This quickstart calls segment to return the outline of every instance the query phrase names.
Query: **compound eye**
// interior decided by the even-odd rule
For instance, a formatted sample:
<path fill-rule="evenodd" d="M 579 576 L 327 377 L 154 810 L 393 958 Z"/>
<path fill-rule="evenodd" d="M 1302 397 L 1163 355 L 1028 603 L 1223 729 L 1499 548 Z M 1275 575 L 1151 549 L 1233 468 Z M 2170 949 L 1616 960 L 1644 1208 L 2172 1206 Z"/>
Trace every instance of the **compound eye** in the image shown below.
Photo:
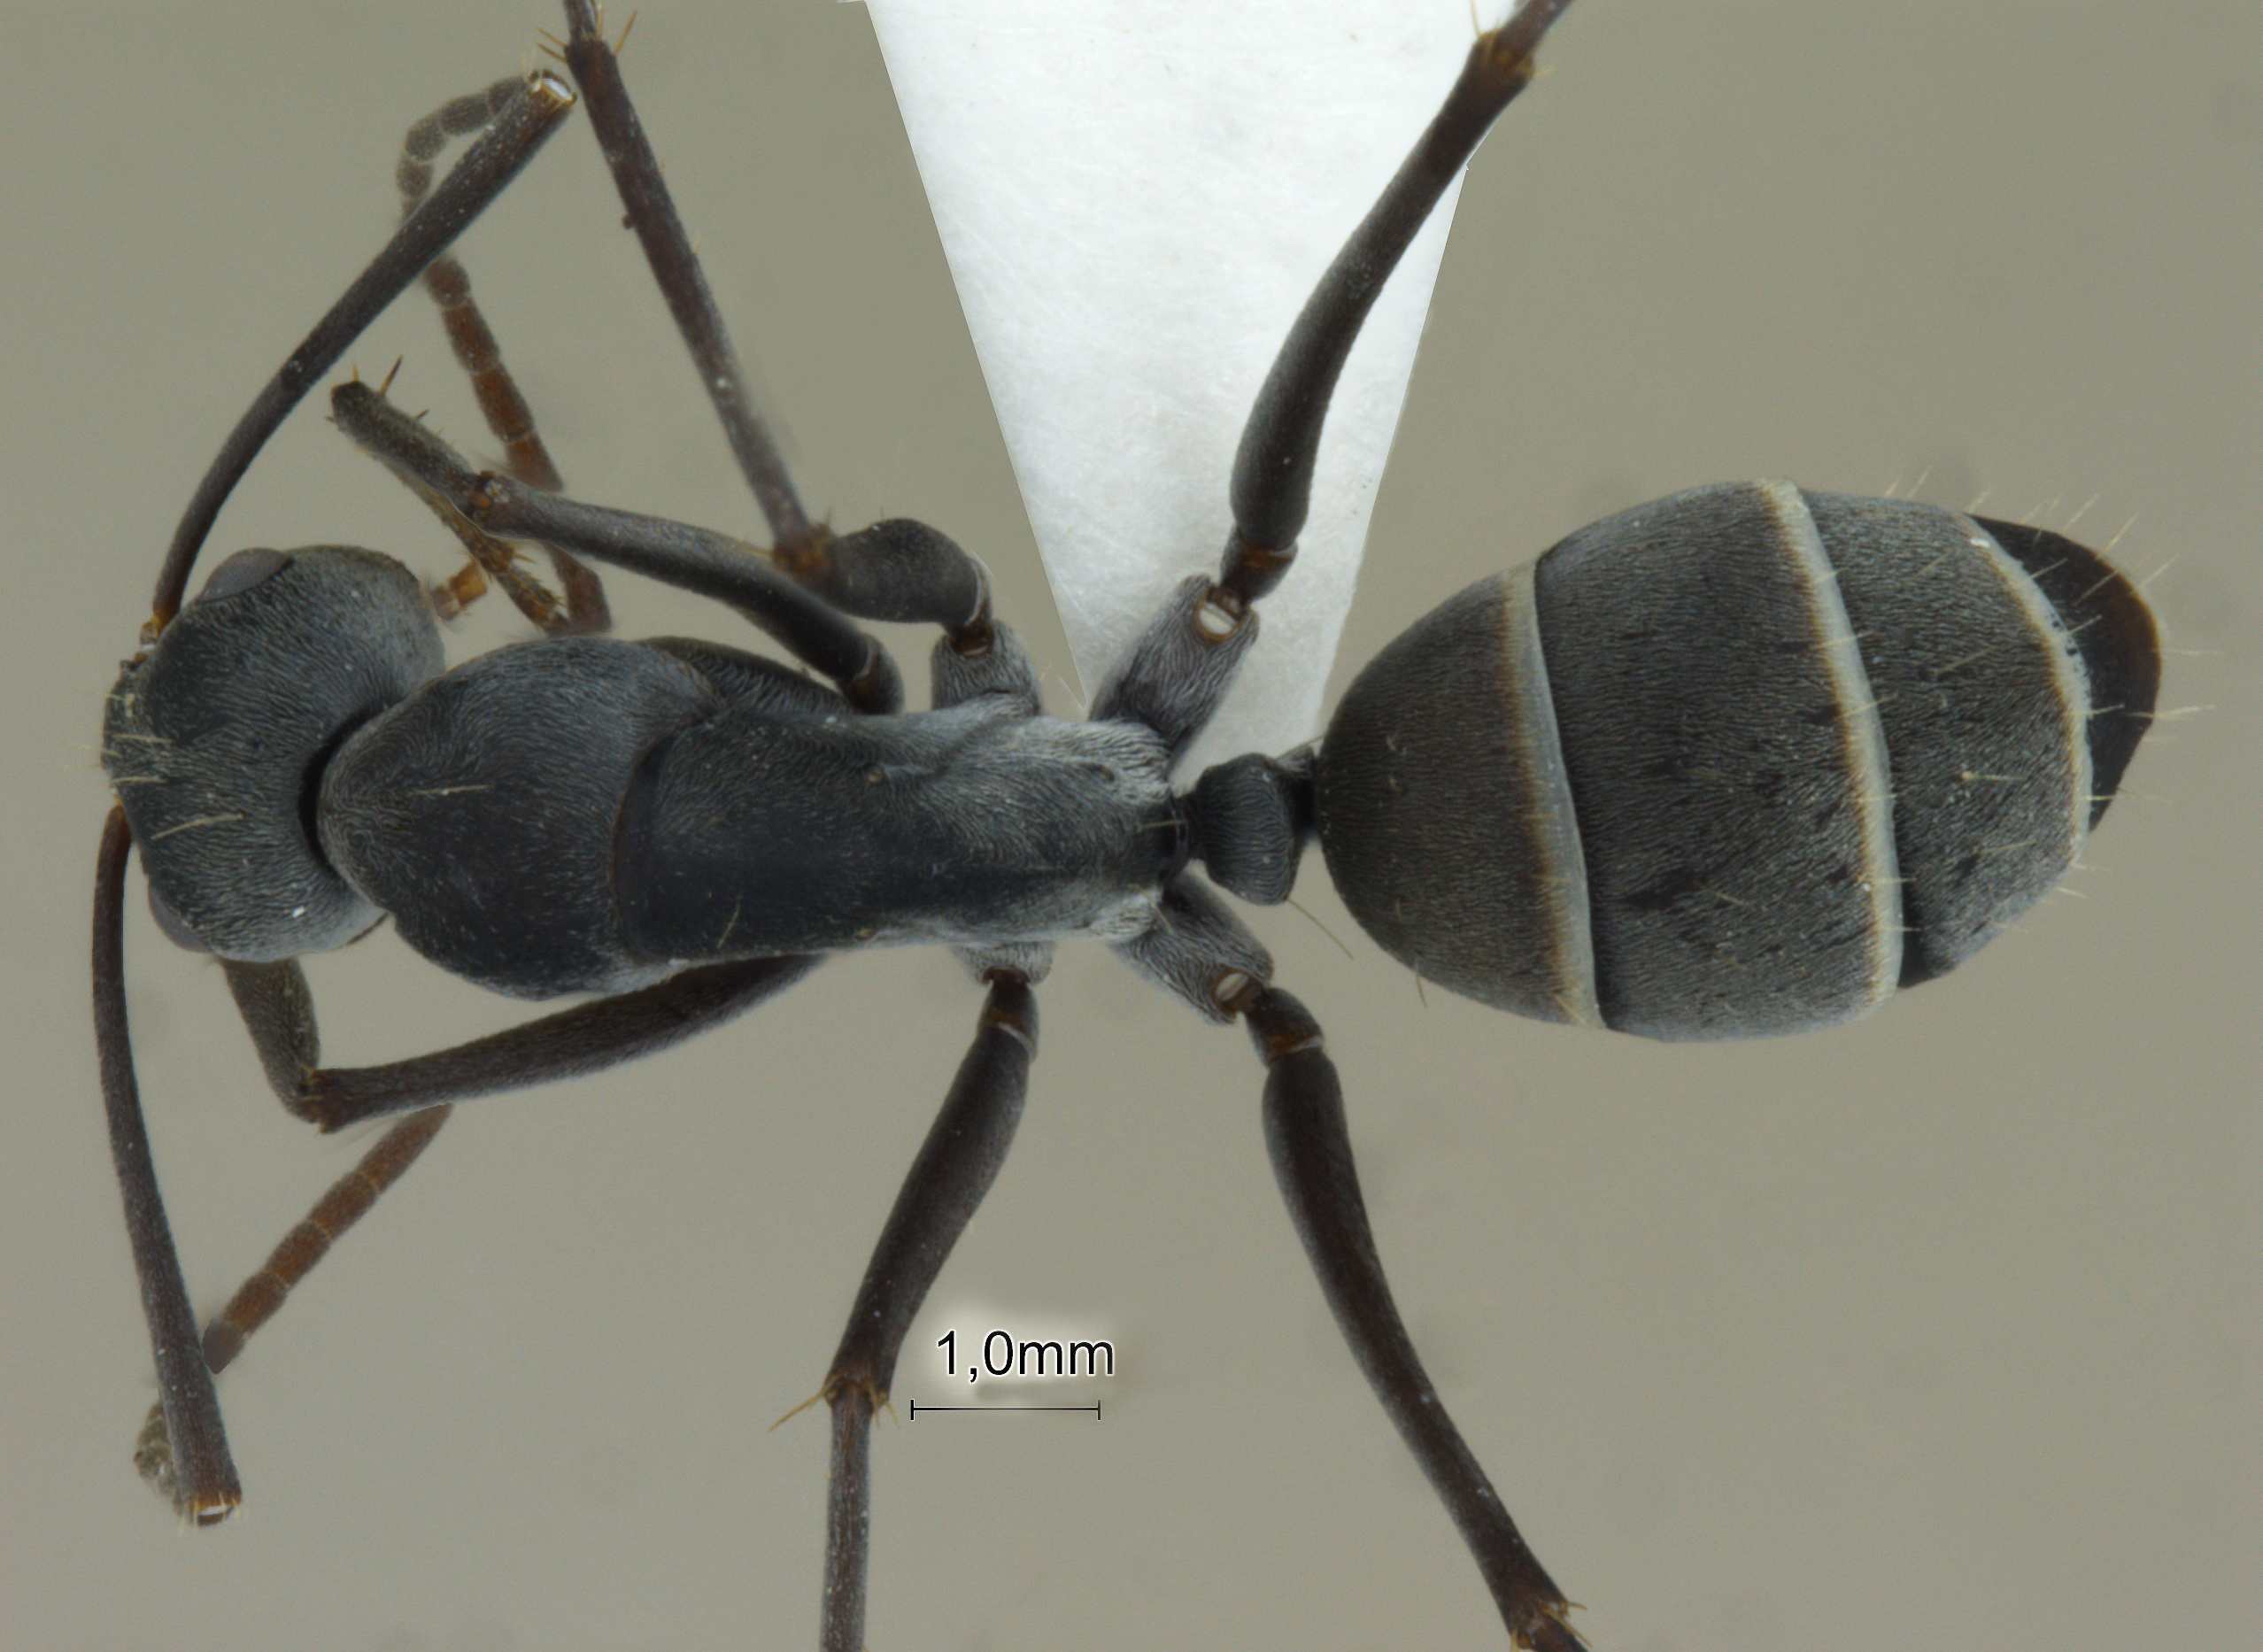
<path fill-rule="evenodd" d="M 152 917 L 160 931 L 178 946 L 193 953 L 208 953 L 211 948 L 188 924 L 181 915 L 160 894 L 155 884 L 148 885 L 148 904 Z"/>
<path fill-rule="evenodd" d="M 194 600 L 197 603 L 218 600 L 243 593 L 271 577 L 293 560 L 290 553 L 270 549 L 256 548 L 241 551 L 227 558 L 212 572 Z"/>

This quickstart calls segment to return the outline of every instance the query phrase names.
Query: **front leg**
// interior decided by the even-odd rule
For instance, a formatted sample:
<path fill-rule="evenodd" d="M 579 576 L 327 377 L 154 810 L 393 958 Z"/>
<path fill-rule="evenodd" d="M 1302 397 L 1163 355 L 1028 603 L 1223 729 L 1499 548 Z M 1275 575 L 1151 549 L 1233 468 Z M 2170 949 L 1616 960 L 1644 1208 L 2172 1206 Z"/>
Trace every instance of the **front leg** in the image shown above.
<path fill-rule="evenodd" d="M 242 1501 L 241 1483 L 231 1456 L 213 1384 L 202 1354 L 182 1274 L 158 1182 L 134 1065 L 123 969 L 123 889 L 133 839 L 123 807 L 112 807 L 97 853 L 93 905 L 91 974 L 94 1030 L 109 1139 L 156 1369 L 161 1419 L 177 1469 L 166 1487 L 180 1515 L 203 1526 L 227 1519 Z"/>
<path fill-rule="evenodd" d="M 333 1130 L 363 1119 L 406 1112 L 285 1236 L 197 1337 L 182 1332 L 171 1339 L 189 1375 L 161 1387 L 208 1396 L 196 1402 L 153 1408 L 138 1437 L 134 1458 L 145 1481 L 206 1522 L 234 1507 L 234 1479 L 211 1384 L 329 1250 L 411 1167 L 452 1115 L 451 1101 L 594 1071 L 657 1051 L 729 1020 L 800 979 L 818 960 L 798 956 L 741 961 L 689 970 L 642 992 L 601 1000 L 467 1044 L 396 1062 L 360 1069 L 321 1069 L 318 1023 L 305 976 L 295 959 L 266 965 L 223 961 L 226 977 L 269 1085 L 289 1110 Z"/>
<path fill-rule="evenodd" d="M 574 106 L 574 94 L 559 78 L 539 71 L 529 78 L 436 191 L 422 202 L 274 373 L 230 432 L 184 511 L 159 572 L 143 639 L 151 643 L 178 614 L 192 565 L 223 504 L 264 444 L 305 394 L 387 305 L 498 196 Z"/>
<path fill-rule="evenodd" d="M 409 1115 L 387 1131 L 347 1174 L 337 1180 L 274 1248 L 263 1265 L 247 1278 L 204 1330 L 200 1348 L 207 1371 L 215 1378 L 233 1363 L 251 1337 L 279 1310 L 286 1298 L 345 1232 L 361 1219 L 421 1154 L 453 1111 L 444 1104 Z M 137 1440 L 133 1457 L 142 1478 L 168 1501 L 179 1501 L 186 1477 L 177 1460 L 162 1404 L 151 1406 Z"/>

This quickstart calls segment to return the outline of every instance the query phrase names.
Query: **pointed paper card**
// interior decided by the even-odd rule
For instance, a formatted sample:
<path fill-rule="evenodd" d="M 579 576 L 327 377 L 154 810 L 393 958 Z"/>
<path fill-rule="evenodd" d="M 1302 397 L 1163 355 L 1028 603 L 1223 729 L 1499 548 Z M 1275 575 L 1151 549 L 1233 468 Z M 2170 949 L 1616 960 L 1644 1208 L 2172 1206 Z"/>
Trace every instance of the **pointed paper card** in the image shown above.
<path fill-rule="evenodd" d="M 919 168 L 1087 693 L 1177 580 L 1216 567 L 1230 524 L 1227 482 L 1240 428 L 1274 352 L 1317 279 L 1443 99 L 1474 36 L 1465 0 L 867 0 Z M 1190 768 L 1248 749 L 1278 752 L 1312 737 L 1459 185 L 1448 193 L 1377 304 L 1347 367 L 1325 430 L 1309 521 L 1292 576 L 1263 605 L 1261 639 Z"/>

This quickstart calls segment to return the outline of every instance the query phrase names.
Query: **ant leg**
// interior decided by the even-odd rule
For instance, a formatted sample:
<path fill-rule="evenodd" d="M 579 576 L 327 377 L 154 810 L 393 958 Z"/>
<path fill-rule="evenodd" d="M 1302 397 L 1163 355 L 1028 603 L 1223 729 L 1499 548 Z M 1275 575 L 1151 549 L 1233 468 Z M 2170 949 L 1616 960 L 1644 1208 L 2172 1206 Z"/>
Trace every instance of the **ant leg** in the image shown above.
<path fill-rule="evenodd" d="M 799 544 L 813 531 L 775 442 L 757 411 L 742 367 L 625 85 L 614 51 L 603 39 L 591 0 L 565 0 L 568 33 L 565 59 L 589 106 L 591 124 L 627 213 L 742 470 L 778 545 Z"/>
<path fill-rule="evenodd" d="M 544 71 L 518 83 L 516 95 L 429 199 L 408 218 L 264 386 L 225 441 L 184 511 L 160 569 L 143 640 L 151 643 L 178 613 L 192 565 L 223 504 L 265 443 L 314 381 L 329 371 L 344 350 L 429 262 L 456 239 L 514 178 L 574 105 L 574 94 L 562 80 Z"/>
<path fill-rule="evenodd" d="M 336 1182 L 274 1249 L 259 1270 L 248 1277 L 217 1316 L 206 1324 L 201 1344 L 205 1365 L 216 1377 L 232 1363 L 250 1337 L 274 1316 L 288 1295 L 336 1243 L 413 1163 L 449 1117 L 452 1109 L 444 1104 L 410 1116 L 390 1129 L 347 1174 Z M 170 1434 L 161 1406 L 153 1406 L 135 1447 L 135 1462 L 143 1478 L 163 1494 L 174 1495 L 177 1476 Z"/>
<path fill-rule="evenodd" d="M 197 1337 L 174 1329 L 158 1348 L 164 1394 L 211 1385 L 335 1244 L 408 1170 L 452 1113 L 452 1100 L 590 1072 L 657 1051 L 726 1021 L 799 979 L 817 960 L 789 957 L 741 961 L 687 971 L 648 990 L 600 1000 L 446 1051 L 370 1069 L 320 1069 L 316 1015 L 304 971 L 295 960 L 268 965 L 222 961 L 228 982 L 270 1086 L 289 1109 L 334 1129 L 368 1117 L 408 1111 L 309 1210 Z M 211 1514 L 212 1439 L 226 1461 L 216 1396 L 212 1396 L 209 1425 L 176 1423 L 166 1402 L 152 1409 L 137 1440 L 135 1460 L 144 1478 L 206 1523 L 223 1517 L 237 1496 Z M 165 1378 L 165 1355 L 174 1348 L 197 1348 L 195 1383 Z M 112 1092 L 112 1033 L 98 1019 L 107 1097 Z M 125 1087 L 131 1093 L 130 1052 L 124 1048 L 122 987 L 116 1009 Z M 153 1185 L 143 1201 L 158 1211 L 158 1230 L 170 1250 Z M 143 1225 L 132 1221 L 135 1195 L 128 1193 L 129 1226 L 139 1249 Z M 97 1007 L 104 1003 L 97 953 Z M 179 1313 L 189 1314 L 183 1289 Z"/>
<path fill-rule="evenodd" d="M 1295 999 L 1269 984 L 1271 959 L 1226 907 L 1197 882 L 1182 876 L 1164 889 L 1159 922 L 1144 936 L 1113 947 L 1128 963 L 1218 1022 L 1242 1015 L 1268 1071 L 1264 1106 L 1268 1146 L 1290 1214 L 1338 1323 L 1371 1384 L 1464 1535 L 1516 1645 L 1536 1652 L 1576 1652 L 1584 1643 L 1562 1620 L 1570 1605 L 1530 1551 L 1435 1393 L 1394 1304 L 1360 1196 L 1335 1069 L 1324 1053 L 1318 1024 Z"/>
<path fill-rule="evenodd" d="M 502 444 L 509 474 L 529 485 L 555 491 L 564 485 L 536 427 L 533 413 L 504 361 L 498 343 L 472 295 L 467 271 L 451 251 L 435 259 L 424 271 L 421 283 L 437 305 L 457 362 L 467 374 L 490 433 Z M 473 565 L 442 589 L 452 595 L 452 606 L 442 605 L 445 618 L 485 589 L 473 567 L 492 576 L 523 614 L 548 634 L 596 634 L 610 629 L 609 612 L 598 575 L 566 552 L 546 546 L 566 595 L 566 613 L 558 615 L 555 601 L 538 583 L 514 567 L 515 554 L 506 544 L 467 532 L 467 525 L 449 521 L 473 557 Z M 395 175 L 405 218 L 413 213 L 430 190 L 433 159 L 450 138 L 476 134 L 506 107 L 518 82 L 504 79 L 478 93 L 453 99 L 407 128 Z"/>
<path fill-rule="evenodd" d="M 1208 576 L 1197 575 L 1183 580 L 1116 665 L 1094 697 L 1089 715 L 1094 721 L 1125 721 L 1141 724 L 1162 737 L 1174 760 L 1199 734 L 1231 688 L 1241 660 L 1256 640 L 1257 628 L 1246 609 L 1227 605 Z"/>
<path fill-rule="evenodd" d="M 782 542 L 770 555 L 778 569 L 840 611 L 858 618 L 908 624 L 931 623 L 943 629 L 948 645 L 963 655 L 980 656 L 992 647 L 996 624 L 992 614 L 988 577 L 979 562 L 938 530 L 913 519 L 897 517 L 838 537 L 818 526 L 797 542 Z"/>
<path fill-rule="evenodd" d="M 824 525 L 810 523 L 771 434 L 758 412 L 741 363 L 622 78 L 615 52 L 603 39 L 591 0 L 565 0 L 569 33 L 564 57 L 588 105 L 591 120 L 627 215 L 744 475 L 770 529 L 778 568 L 847 614 L 862 619 L 941 625 L 962 653 L 977 654 L 988 647 L 991 626 L 987 582 L 978 564 L 939 531 L 906 518 L 887 521 L 837 539 Z"/>
<path fill-rule="evenodd" d="M 320 1058 L 319 1030 L 311 992 L 303 969 L 296 958 L 265 964 L 221 960 L 224 976 L 270 1088 L 289 1108 L 305 1074 L 318 1068 Z"/>
<path fill-rule="evenodd" d="M 248 1278 L 205 1330 L 202 1341 L 206 1364 L 217 1375 L 233 1362 L 251 1336 L 274 1316 L 292 1288 L 303 1280 L 339 1237 L 357 1223 L 413 1163 L 452 1114 L 452 1108 L 444 1103 L 413 1115 L 390 1129 L 349 1173 L 334 1184 L 272 1252 L 260 1270 Z"/>
<path fill-rule="evenodd" d="M 156 1175 L 135 1074 L 123 976 L 123 883 L 133 839 L 122 807 L 113 806 L 105 823 L 97 859 L 92 925 L 92 983 L 97 1054 L 109 1136 L 157 1370 L 160 1411 L 178 1468 L 169 1490 L 181 1515 L 200 1525 L 223 1521 L 241 1501 L 241 1484 L 230 1455 L 211 1373 L 206 1368 Z"/>
<path fill-rule="evenodd" d="M 976 1037 L 899 1193 L 855 1297 L 842 1339 L 817 1397 L 826 1401 L 831 1416 L 831 1451 L 820 1644 L 823 1652 L 862 1652 L 869 1526 L 869 1432 L 874 1412 L 886 1402 L 903 1338 L 955 1242 L 996 1179 L 1022 1115 L 1037 1038 L 1036 1005 L 1028 981 L 1012 969 L 994 969 Z"/>
<path fill-rule="evenodd" d="M 438 309 L 456 359 L 469 377 L 489 429 L 503 445 L 509 473 L 529 485 L 555 492 L 563 482 L 536 428 L 532 413 L 502 359 L 499 344 L 471 294 L 467 273 L 452 253 L 444 253 L 425 268 L 421 281 Z M 506 78 L 478 92 L 452 100 L 408 127 L 394 175 L 405 219 L 429 194 L 433 160 L 451 137 L 467 136 L 483 129 L 507 103 L 518 82 Z"/>
<path fill-rule="evenodd" d="M 948 635 L 938 640 L 931 654 L 931 706 L 939 711 L 993 695 L 1010 702 L 1020 716 L 1036 716 L 1042 707 L 1039 675 L 1016 632 L 1001 622 L 992 622 L 987 645 L 977 652 L 961 649 Z"/>
<path fill-rule="evenodd" d="M 1440 197 L 1468 161 L 1494 120 L 1533 80 L 1538 42 L 1571 0 L 1527 0 L 1509 20 L 1475 41 L 1455 86 L 1408 157 L 1322 277 L 1294 325 L 1254 405 L 1238 450 L 1232 483 L 1233 528 L 1218 583 L 1222 601 L 1240 610 L 1278 585 L 1290 565 L 1307 512 L 1320 430 L 1341 367 L 1373 302 Z"/>
<path fill-rule="evenodd" d="M 436 434 L 394 407 L 369 385 L 350 381 L 332 390 L 333 418 L 359 445 L 421 493 L 434 495 L 467 521 L 488 533 L 564 545 L 595 560 L 634 571 L 727 604 L 778 641 L 798 658 L 833 681 L 853 708 L 871 713 L 893 713 L 902 703 L 901 682 L 892 660 L 877 639 L 858 629 L 838 610 L 772 568 L 761 549 L 723 534 L 651 516 L 589 506 L 524 487 L 493 473 L 477 473 Z"/>
<path fill-rule="evenodd" d="M 452 619 L 484 592 L 490 579 L 502 589 L 518 611 L 546 636 L 597 635 L 610 630 L 610 616 L 597 575 L 577 560 L 554 547 L 545 547 L 561 575 L 570 568 L 575 576 L 561 580 L 566 594 L 565 606 L 521 566 L 514 546 L 483 531 L 429 490 L 418 489 L 418 496 L 461 543 L 471 560 L 446 581 L 427 588 L 428 599 L 441 619 Z"/>
<path fill-rule="evenodd" d="M 1446 187 L 1464 166 L 1494 120 L 1533 77 L 1533 51 L 1570 0 L 1528 0 L 1502 27 L 1478 38 L 1453 89 L 1408 158 L 1324 274 L 1293 326 L 1254 404 L 1237 452 L 1232 483 L 1232 528 L 1216 583 L 1198 576 L 1182 584 L 1116 668 L 1095 700 L 1093 716 L 1145 722 L 1180 750 L 1208 722 L 1255 635 L 1253 604 L 1285 577 L 1307 513 L 1321 427 L 1341 367 L 1374 299 Z"/>
<path fill-rule="evenodd" d="M 288 1293 L 329 1249 L 415 1162 L 453 1110 L 443 1103 L 413 1114 L 386 1132 L 353 1169 L 329 1189 L 205 1328 L 202 1341 L 207 1367 L 216 1375 L 232 1362 L 246 1340 L 279 1309 Z M 266 965 L 222 960 L 225 977 L 271 1089 L 290 1105 L 306 1075 L 319 1069 L 320 1043 L 316 1015 L 304 970 L 295 959 Z"/>
<path fill-rule="evenodd" d="M 370 1119 L 540 1085 L 594 1072 L 660 1051 L 723 1023 L 796 983 L 821 961 L 815 954 L 742 960 L 690 969 L 647 988 L 598 1000 L 440 1051 L 368 1067 L 301 1069 L 279 1097 L 291 1113 L 330 1132 Z M 262 1035 L 246 1015 L 256 1040 Z"/>
<path fill-rule="evenodd" d="M 332 396 L 334 419 L 349 436 L 441 514 L 483 561 L 478 542 L 511 535 L 564 546 L 730 605 L 835 683 L 857 709 L 888 713 L 901 706 L 900 680 L 878 641 L 846 623 L 844 614 L 896 622 L 937 624 L 953 651 L 972 660 L 990 653 L 1002 631 L 991 613 L 987 579 L 978 563 L 940 532 L 909 519 L 892 519 L 838 539 L 821 532 L 795 548 L 769 552 L 731 537 L 660 518 L 594 506 L 516 485 L 492 472 L 476 472 L 443 438 L 388 401 L 382 391 L 356 381 L 336 386 Z"/>
<path fill-rule="evenodd" d="M 1331 1308 L 1377 1395 L 1445 1504 L 1475 1559 L 1516 1647 L 1541 1652 L 1574 1652 L 1585 1644 L 1564 1620 L 1571 1605 L 1533 1556 L 1443 1407 L 1418 1358 L 1392 1299 L 1363 1206 L 1345 1122 L 1340 1085 L 1317 1023 L 1297 999 L 1250 980 L 1224 1000 L 1227 1009 L 1243 1014 L 1257 1052 L 1268 1069 L 1263 1103 L 1268 1148 L 1289 1211 Z"/>
<path fill-rule="evenodd" d="M 1250 982 L 1269 980 L 1273 968 L 1270 953 L 1224 903 L 1199 879 L 1182 876 L 1167 884 L 1157 900 L 1154 923 L 1139 936 L 1111 944 L 1111 949 L 1137 972 L 1180 997 L 1211 1020 L 1224 1023 L 1233 1017 L 1224 1000 L 1230 992 Z"/>

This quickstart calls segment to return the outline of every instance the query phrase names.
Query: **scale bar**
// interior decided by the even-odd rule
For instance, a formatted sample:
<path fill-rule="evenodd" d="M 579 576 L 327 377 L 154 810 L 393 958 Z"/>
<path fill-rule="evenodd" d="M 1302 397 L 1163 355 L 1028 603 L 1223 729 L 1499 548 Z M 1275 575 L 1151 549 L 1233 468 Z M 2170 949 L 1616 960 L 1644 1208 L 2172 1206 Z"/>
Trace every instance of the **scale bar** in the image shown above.
<path fill-rule="evenodd" d="M 979 1406 L 970 1405 L 928 1405 L 923 1408 L 918 1401 L 913 1399 L 909 1405 L 910 1418 L 915 1420 L 924 1411 L 932 1412 L 1039 1411 L 1090 1413 L 1098 1421 L 1101 1415 L 1101 1404 L 1098 1402 L 1084 1406 L 1059 1405 L 1023 1405 L 1005 1404 Z"/>

